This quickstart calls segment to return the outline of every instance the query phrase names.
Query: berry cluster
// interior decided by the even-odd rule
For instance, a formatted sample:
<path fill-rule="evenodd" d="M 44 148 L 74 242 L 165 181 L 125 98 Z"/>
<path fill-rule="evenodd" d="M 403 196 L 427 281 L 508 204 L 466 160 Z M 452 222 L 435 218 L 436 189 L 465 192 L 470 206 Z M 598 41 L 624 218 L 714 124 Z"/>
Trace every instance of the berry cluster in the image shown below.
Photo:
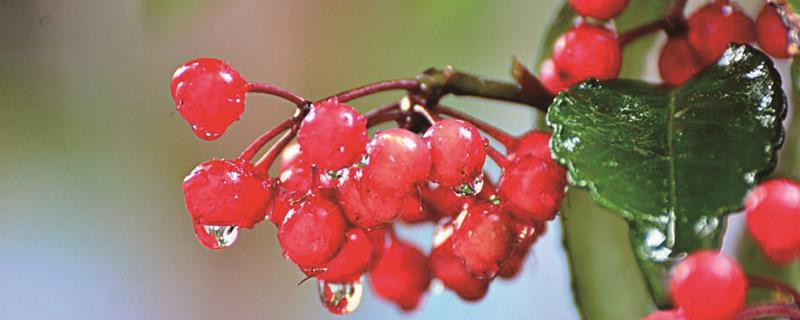
<path fill-rule="evenodd" d="M 229 65 L 214 59 L 198 59 L 181 66 L 172 78 L 172 93 L 179 111 L 200 139 L 217 139 L 244 112 L 245 92 L 262 92 L 280 96 L 298 104 L 298 114 L 264 134 L 234 160 L 213 160 L 200 164 L 183 180 L 185 203 L 194 223 L 196 236 L 205 247 L 216 250 L 232 244 L 241 228 L 249 228 L 266 219 L 278 227 L 277 237 L 286 258 L 294 262 L 307 277 L 318 279 L 322 302 L 331 312 L 341 314 L 354 311 L 362 292 L 361 277 L 368 273 L 373 292 L 406 310 L 414 310 L 434 277 L 468 302 L 482 299 L 494 277 L 514 278 L 535 241 L 544 231 L 546 222 L 554 219 L 563 197 L 566 180 L 565 170 L 551 158 L 548 133 L 533 131 L 517 138 L 447 107 L 431 103 L 414 90 L 416 83 L 380 84 L 350 91 L 313 103 L 271 86 L 244 81 Z M 394 222 L 413 223 L 431 222 L 439 225 L 430 255 L 396 236 L 393 228 Z M 344 101 L 374 92 L 402 88 L 410 93 L 403 101 L 362 115 Z M 495 185 L 483 173 L 487 156 L 504 169 Z M 287 131 L 254 165 L 251 161 L 260 148 L 279 133 Z M 482 130 L 503 143 L 509 153 L 503 156 L 482 134 Z M 400 126 L 377 131 L 370 138 L 369 127 L 393 120 Z M 269 176 L 268 169 L 280 157 L 280 173 L 274 178 Z"/>

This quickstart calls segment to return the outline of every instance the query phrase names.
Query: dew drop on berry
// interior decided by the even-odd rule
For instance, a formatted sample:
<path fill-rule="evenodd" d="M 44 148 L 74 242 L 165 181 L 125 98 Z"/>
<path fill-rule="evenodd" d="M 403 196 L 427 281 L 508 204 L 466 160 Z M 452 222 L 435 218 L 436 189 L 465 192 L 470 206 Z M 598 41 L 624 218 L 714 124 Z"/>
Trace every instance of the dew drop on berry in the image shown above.
<path fill-rule="evenodd" d="M 484 175 L 479 173 L 472 182 L 466 183 L 452 188 L 452 189 L 456 196 L 461 197 L 471 197 L 476 195 L 482 191 L 484 183 Z"/>
<path fill-rule="evenodd" d="M 239 231 L 239 227 L 235 226 L 223 226 L 203 225 L 197 224 L 195 227 L 195 234 L 198 240 L 208 249 L 214 250 L 226 248 L 232 245 L 238 237 Z"/>
<path fill-rule="evenodd" d="M 360 280 L 347 283 L 334 283 L 321 280 L 318 280 L 318 291 L 320 300 L 324 307 L 330 312 L 334 314 L 341 315 L 349 314 L 355 311 L 359 306 L 363 292 L 363 285 Z"/>

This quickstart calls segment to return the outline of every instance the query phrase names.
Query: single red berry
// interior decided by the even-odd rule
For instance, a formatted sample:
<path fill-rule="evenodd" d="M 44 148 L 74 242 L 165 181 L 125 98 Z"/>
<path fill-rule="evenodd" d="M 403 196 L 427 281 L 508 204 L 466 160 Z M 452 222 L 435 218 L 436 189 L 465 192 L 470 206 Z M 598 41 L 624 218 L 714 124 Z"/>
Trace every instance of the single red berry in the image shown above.
<path fill-rule="evenodd" d="M 431 180 L 443 186 L 457 186 L 474 181 L 482 172 L 486 156 L 486 143 L 476 127 L 464 121 L 453 119 L 447 119 L 436 122 L 424 133 L 424 139 L 430 149 L 432 163 L 430 175 Z"/>
<path fill-rule="evenodd" d="M 281 185 L 288 190 L 304 193 L 312 187 L 312 168 L 303 159 L 299 159 L 281 168 L 281 172 L 278 178 Z"/>
<path fill-rule="evenodd" d="M 369 229 L 379 228 L 397 219 L 403 211 L 403 197 L 391 196 L 385 196 L 364 185 L 360 171 L 360 169 L 353 168 L 337 188 L 337 198 L 344 211 L 345 215 L 350 222 L 362 228 Z"/>
<path fill-rule="evenodd" d="M 471 204 L 474 198 L 468 197 L 459 197 L 451 188 L 432 183 L 422 184 L 420 189 L 421 193 L 420 194 L 423 205 L 427 206 L 432 212 L 432 214 L 440 218 L 445 217 L 456 217 L 463 211 L 466 205 Z"/>
<path fill-rule="evenodd" d="M 364 166 L 362 180 L 366 187 L 373 188 L 378 192 L 388 195 L 405 195 L 414 190 L 414 184 L 427 180 L 431 165 L 431 154 L 422 138 L 408 130 L 397 128 L 378 131 L 367 146 L 368 164 Z"/>
<path fill-rule="evenodd" d="M 521 271 L 525 260 L 527 256 L 531 249 L 531 246 L 517 244 L 514 249 L 510 258 L 504 262 L 498 274 L 499 277 L 507 279 L 511 279 L 517 276 Z"/>
<path fill-rule="evenodd" d="M 372 249 L 372 261 L 370 262 L 368 270 L 372 270 L 377 263 L 380 258 L 385 250 L 388 244 L 387 237 L 388 239 L 389 233 L 386 229 L 375 229 L 373 230 L 365 230 L 367 236 L 370 241 Z"/>
<path fill-rule="evenodd" d="M 745 202 L 747 225 L 750 232 L 767 257 L 774 262 L 780 264 L 788 264 L 800 256 L 800 183 L 787 179 L 772 179 L 761 184 L 752 190 L 746 198 Z"/>
<path fill-rule="evenodd" d="M 309 164 L 314 165 L 324 171 L 336 171 L 359 161 L 364 153 L 368 137 L 366 125 L 367 121 L 366 117 L 358 113 L 353 107 L 339 102 L 334 98 L 314 105 L 302 121 L 297 137 L 303 157 Z"/>
<path fill-rule="evenodd" d="M 263 219 L 270 205 L 273 195 L 273 183 L 271 179 L 265 179 L 256 174 L 252 165 L 248 162 L 236 158 L 236 160 L 213 160 L 200 164 L 185 178 L 182 186 L 186 206 L 194 221 L 203 225 L 229 226 L 234 225 L 246 228 L 250 228 Z"/>
<path fill-rule="evenodd" d="M 280 160 L 280 167 L 282 171 L 296 161 L 302 158 L 301 153 L 300 146 L 296 141 L 289 144 L 285 147 L 281 153 Z"/>
<path fill-rule="evenodd" d="M 307 191 L 300 192 L 289 190 L 279 184 L 270 209 L 265 217 L 278 227 L 282 224 L 288 212 L 297 204 L 302 201 L 307 194 Z"/>
<path fill-rule="evenodd" d="M 735 260 L 719 252 L 707 251 L 702 251 L 691 254 L 674 268 L 669 285 L 672 298 L 675 305 L 683 310 L 688 318 L 713 320 L 732 319 L 744 307 L 747 288 L 747 283 L 744 275 L 740 267 Z"/>
<path fill-rule="evenodd" d="M 514 159 L 530 155 L 543 159 L 548 159 L 555 162 L 552 158 L 549 145 L 551 134 L 543 131 L 532 130 L 519 138 L 517 145 L 510 151 L 508 159 L 513 161 Z"/>
<path fill-rule="evenodd" d="M 656 311 L 645 317 L 641 320 L 688 320 L 684 314 L 682 310 L 678 309 L 679 310 L 662 310 Z"/>
<path fill-rule="evenodd" d="M 211 58 L 202 58 L 187 62 L 176 70 L 171 81 L 171 93 L 178 110 L 181 115 L 191 126 L 195 134 L 203 140 L 214 140 L 222 136 L 229 126 L 238 119 L 245 110 L 246 82 L 235 69 L 220 60 Z"/>
<path fill-rule="evenodd" d="M 362 274 L 366 272 L 372 260 L 372 243 L 364 230 L 357 228 L 351 228 L 346 235 L 346 241 L 339 252 L 321 268 L 322 272 L 318 274 L 309 273 L 310 276 L 314 276 L 321 280 L 338 283 L 346 283 L 358 281 Z"/>
<path fill-rule="evenodd" d="M 486 294 L 491 280 L 487 279 L 480 279 L 476 278 L 467 272 L 459 257 L 453 253 L 452 244 L 452 239 L 450 238 L 432 249 L 430 259 L 430 267 L 434 277 L 442 281 L 443 285 L 453 291 L 464 300 L 469 301 L 476 301 L 482 299 Z"/>
<path fill-rule="evenodd" d="M 664 83 L 673 87 L 680 86 L 699 72 L 704 66 L 690 44 L 688 38 L 684 36 L 669 37 L 666 42 L 660 53 L 658 62 L 659 72 Z"/>
<path fill-rule="evenodd" d="M 378 296 L 393 302 L 406 311 L 411 311 L 417 307 L 422 296 L 428 289 L 431 279 L 427 258 L 421 251 L 410 244 L 398 239 L 393 239 L 392 243 L 383 253 L 370 274 L 371 287 Z"/>
<path fill-rule="evenodd" d="M 509 166 L 504 169 L 499 182 L 498 195 L 504 207 L 516 220 L 527 223 L 548 221 L 554 218 L 559 208 L 564 195 L 564 189 L 566 185 L 566 174 L 564 168 L 550 161 L 532 156 L 527 156 L 514 159 Z"/>
<path fill-rule="evenodd" d="M 403 198 L 402 207 L 400 218 L 403 222 L 410 223 L 420 223 L 434 220 L 435 216 L 431 211 L 422 204 L 420 196 L 421 191 L 417 190 L 417 192 L 413 192 L 409 195 Z"/>
<path fill-rule="evenodd" d="M 714 2 L 703 7 L 696 11 L 688 18 L 688 39 L 703 64 L 710 64 L 715 62 L 728 47 L 730 43 L 745 44 L 755 41 L 755 26 L 753 21 L 742 12 L 740 8 L 733 5 Z"/>
<path fill-rule="evenodd" d="M 300 203 L 295 205 L 287 214 L 283 222 L 278 229 L 278 239 L 286 257 L 303 269 L 321 267 L 331 259 L 341 248 L 345 242 L 345 222 L 339 207 L 318 193 L 309 193 Z"/>
<path fill-rule="evenodd" d="M 791 55 L 788 50 L 789 44 L 788 36 L 789 32 L 775 5 L 767 2 L 760 12 L 756 20 L 756 33 L 759 46 L 767 53 L 772 56 L 778 58 L 787 58 Z"/>
<path fill-rule="evenodd" d="M 628 4 L 628 0 L 569 0 L 569 3 L 578 14 L 602 20 L 607 20 L 616 16 L 622 12 Z"/>
<path fill-rule="evenodd" d="M 614 33 L 605 28 L 588 24 L 582 24 L 573 28 L 561 36 L 553 46 L 552 59 L 558 72 L 567 76 L 560 77 L 568 87 L 590 78 L 595 78 L 603 80 L 616 78 L 620 71 L 622 54 L 620 46 Z"/>
<path fill-rule="evenodd" d="M 554 95 L 569 88 L 568 83 L 578 82 L 569 78 L 569 75 L 558 70 L 552 59 L 547 59 L 540 65 L 540 80 L 547 90 Z"/>
<path fill-rule="evenodd" d="M 463 262 L 466 270 L 478 278 L 487 279 L 494 277 L 499 271 L 501 266 L 511 255 L 515 236 L 512 221 L 500 211 L 500 207 L 487 202 L 473 204 L 454 222 L 453 243 L 453 251 Z"/>

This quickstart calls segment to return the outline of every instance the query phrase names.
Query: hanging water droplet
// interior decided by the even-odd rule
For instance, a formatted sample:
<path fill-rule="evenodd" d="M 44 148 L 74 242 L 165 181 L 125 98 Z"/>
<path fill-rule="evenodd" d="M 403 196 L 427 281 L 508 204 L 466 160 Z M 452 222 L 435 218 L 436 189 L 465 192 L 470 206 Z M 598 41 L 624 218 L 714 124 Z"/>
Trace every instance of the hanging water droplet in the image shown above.
<path fill-rule="evenodd" d="M 483 174 L 479 174 L 472 182 L 460 185 L 452 188 L 453 192 L 459 197 L 469 197 L 477 195 L 482 190 L 484 182 L 484 178 Z"/>
<path fill-rule="evenodd" d="M 360 280 L 348 283 L 332 283 L 321 280 L 317 280 L 318 284 L 318 290 L 320 299 L 323 305 L 329 312 L 340 315 L 348 314 L 354 312 L 358 307 L 360 303 L 363 291 L 363 286 Z"/>
<path fill-rule="evenodd" d="M 237 226 L 222 226 L 204 225 L 196 224 L 194 228 L 196 237 L 206 248 L 214 250 L 221 249 L 231 246 L 235 242 L 238 237 L 239 229 Z"/>

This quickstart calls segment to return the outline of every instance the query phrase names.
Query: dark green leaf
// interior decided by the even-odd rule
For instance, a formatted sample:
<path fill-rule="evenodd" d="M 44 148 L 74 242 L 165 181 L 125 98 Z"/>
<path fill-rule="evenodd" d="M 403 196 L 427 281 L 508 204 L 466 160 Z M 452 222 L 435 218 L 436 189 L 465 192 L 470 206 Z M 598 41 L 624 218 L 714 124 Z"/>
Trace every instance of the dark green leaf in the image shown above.
<path fill-rule="evenodd" d="M 588 188 L 596 202 L 620 215 L 629 222 L 632 245 L 656 302 L 662 305 L 667 301 L 662 279 L 669 264 L 689 251 L 719 246 L 724 225 L 723 215 L 740 209 L 743 197 L 756 181 L 774 168 L 777 150 L 783 138 L 782 120 L 786 112 L 785 98 L 780 86 L 780 77 L 767 56 L 748 46 L 733 46 L 727 50 L 718 63 L 710 67 L 682 87 L 670 90 L 641 82 L 627 80 L 601 81 L 591 80 L 560 94 L 551 106 L 546 119 L 553 129 L 552 149 L 557 159 L 567 167 L 571 185 Z"/>

